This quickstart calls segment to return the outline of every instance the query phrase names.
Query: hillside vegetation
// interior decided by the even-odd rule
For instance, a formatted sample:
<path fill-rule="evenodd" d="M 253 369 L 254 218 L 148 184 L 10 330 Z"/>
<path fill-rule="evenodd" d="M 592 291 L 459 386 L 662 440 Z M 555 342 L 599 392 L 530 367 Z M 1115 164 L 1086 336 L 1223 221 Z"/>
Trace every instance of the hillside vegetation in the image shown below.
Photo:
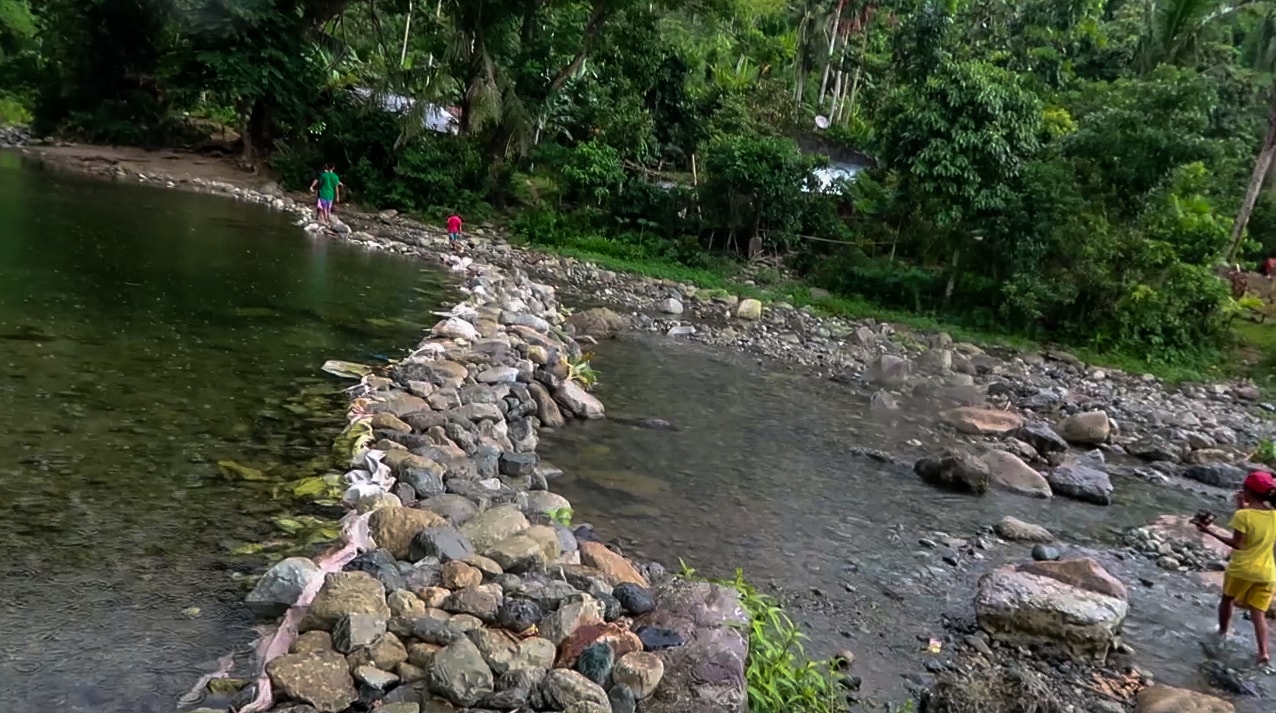
<path fill-rule="evenodd" d="M 207 119 L 236 128 L 245 162 L 269 161 L 293 187 L 306 184 L 323 161 L 334 161 L 357 201 L 429 215 L 460 209 L 468 218 L 501 217 L 530 242 L 659 272 L 730 280 L 737 261 L 760 247 L 808 285 L 833 292 L 832 304 L 858 304 L 941 319 L 947 323 L 1132 356 L 1159 365 L 1208 365 L 1232 348 L 1237 303 L 1215 272 L 1221 262 L 1255 263 L 1276 245 L 1276 202 L 1262 189 L 1276 140 L 1276 3 L 1192 0 L 426 0 L 0 0 L 0 120 L 32 120 L 36 130 L 144 146 L 180 143 Z M 819 192 L 811 170 L 833 157 L 870 157 L 872 167 L 834 192 Z M 455 112 L 455 133 L 432 130 L 425 121 L 440 106 Z M 384 112 L 385 98 L 403 98 L 404 113 Z"/>

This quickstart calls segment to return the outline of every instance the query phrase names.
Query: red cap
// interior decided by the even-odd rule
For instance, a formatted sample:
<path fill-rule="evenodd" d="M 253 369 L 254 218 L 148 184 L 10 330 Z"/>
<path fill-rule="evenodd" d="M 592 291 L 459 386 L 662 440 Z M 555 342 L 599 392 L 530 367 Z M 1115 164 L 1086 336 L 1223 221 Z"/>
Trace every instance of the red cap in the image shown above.
<path fill-rule="evenodd" d="M 1248 475 L 1244 481 L 1244 488 L 1249 491 L 1259 495 L 1266 495 L 1276 488 L 1276 480 L 1271 473 L 1263 471 L 1253 471 Z"/>

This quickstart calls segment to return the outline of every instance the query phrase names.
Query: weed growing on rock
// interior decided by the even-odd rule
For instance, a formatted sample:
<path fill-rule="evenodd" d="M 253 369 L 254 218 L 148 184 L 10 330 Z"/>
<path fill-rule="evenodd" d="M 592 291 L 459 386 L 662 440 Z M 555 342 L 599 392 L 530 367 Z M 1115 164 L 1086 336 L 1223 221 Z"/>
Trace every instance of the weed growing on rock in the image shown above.
<path fill-rule="evenodd" d="M 568 507 L 554 509 L 547 513 L 550 519 L 557 523 L 566 527 L 571 527 L 573 514 L 572 508 Z"/>
<path fill-rule="evenodd" d="M 759 592 L 744 579 L 742 570 L 737 570 L 734 580 L 708 580 L 735 590 L 750 620 L 748 634 L 749 654 L 746 672 L 749 709 L 755 713 L 842 713 L 848 710 L 833 677 L 831 662 L 809 659 L 802 642 L 807 638 L 775 599 Z M 682 563 L 684 578 L 700 579 L 694 570 Z"/>
<path fill-rule="evenodd" d="M 568 379 L 577 381 L 587 389 L 593 387 L 598 381 L 599 372 L 593 368 L 590 363 L 593 356 L 591 352 L 586 352 L 576 359 L 568 361 L 569 371 Z"/>

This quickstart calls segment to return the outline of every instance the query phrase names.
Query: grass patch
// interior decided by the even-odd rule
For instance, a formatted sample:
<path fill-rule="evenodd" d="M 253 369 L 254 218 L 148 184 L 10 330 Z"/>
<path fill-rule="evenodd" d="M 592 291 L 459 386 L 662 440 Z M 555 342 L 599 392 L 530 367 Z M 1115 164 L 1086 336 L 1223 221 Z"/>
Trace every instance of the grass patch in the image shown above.
<path fill-rule="evenodd" d="M 740 263 L 722 259 L 708 267 L 691 267 L 674 261 L 638 256 L 618 242 L 598 237 L 571 241 L 567 244 L 544 244 L 521 240 L 523 244 L 562 256 L 590 262 L 612 271 L 691 284 L 703 290 L 714 290 L 744 298 L 751 297 L 767 302 L 784 301 L 796 307 L 809 307 L 822 316 L 883 321 L 925 332 L 946 332 L 955 340 L 979 345 L 1041 352 L 1047 345 L 1022 336 L 972 328 L 933 316 L 886 308 L 859 297 L 836 295 L 813 298 L 810 286 L 802 282 L 781 279 L 767 280 L 765 271 L 751 278 Z M 1214 381 L 1231 377 L 1253 377 L 1261 383 L 1276 387 L 1276 325 L 1263 325 L 1238 319 L 1237 335 L 1242 347 L 1234 354 L 1203 357 L 1196 363 L 1172 364 L 1139 356 L 1068 345 L 1058 345 L 1089 364 L 1136 374 L 1152 374 L 1170 383 Z M 1243 362 L 1256 351 L 1268 356 L 1256 371 Z"/>

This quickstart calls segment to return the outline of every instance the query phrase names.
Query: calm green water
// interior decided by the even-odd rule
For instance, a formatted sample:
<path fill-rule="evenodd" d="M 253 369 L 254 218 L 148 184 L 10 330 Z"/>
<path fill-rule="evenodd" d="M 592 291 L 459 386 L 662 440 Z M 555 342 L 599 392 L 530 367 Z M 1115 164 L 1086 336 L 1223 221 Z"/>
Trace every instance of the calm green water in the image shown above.
<path fill-rule="evenodd" d="M 5 711 L 173 712 L 176 700 L 215 659 L 254 637 L 231 573 L 256 569 L 261 561 L 229 554 L 237 544 L 272 537 L 268 517 L 277 506 L 261 484 L 230 482 L 219 473 L 216 462 L 228 458 L 276 472 L 324 453 L 342 419 L 332 408 L 341 385 L 317 371 L 326 358 L 368 361 L 411 344 L 447 294 L 444 277 L 415 263 L 306 236 L 287 216 L 226 199 L 103 182 L 21 166 L 14 155 L 0 154 L 0 528 L 6 555 L 0 559 L 0 697 Z"/>

